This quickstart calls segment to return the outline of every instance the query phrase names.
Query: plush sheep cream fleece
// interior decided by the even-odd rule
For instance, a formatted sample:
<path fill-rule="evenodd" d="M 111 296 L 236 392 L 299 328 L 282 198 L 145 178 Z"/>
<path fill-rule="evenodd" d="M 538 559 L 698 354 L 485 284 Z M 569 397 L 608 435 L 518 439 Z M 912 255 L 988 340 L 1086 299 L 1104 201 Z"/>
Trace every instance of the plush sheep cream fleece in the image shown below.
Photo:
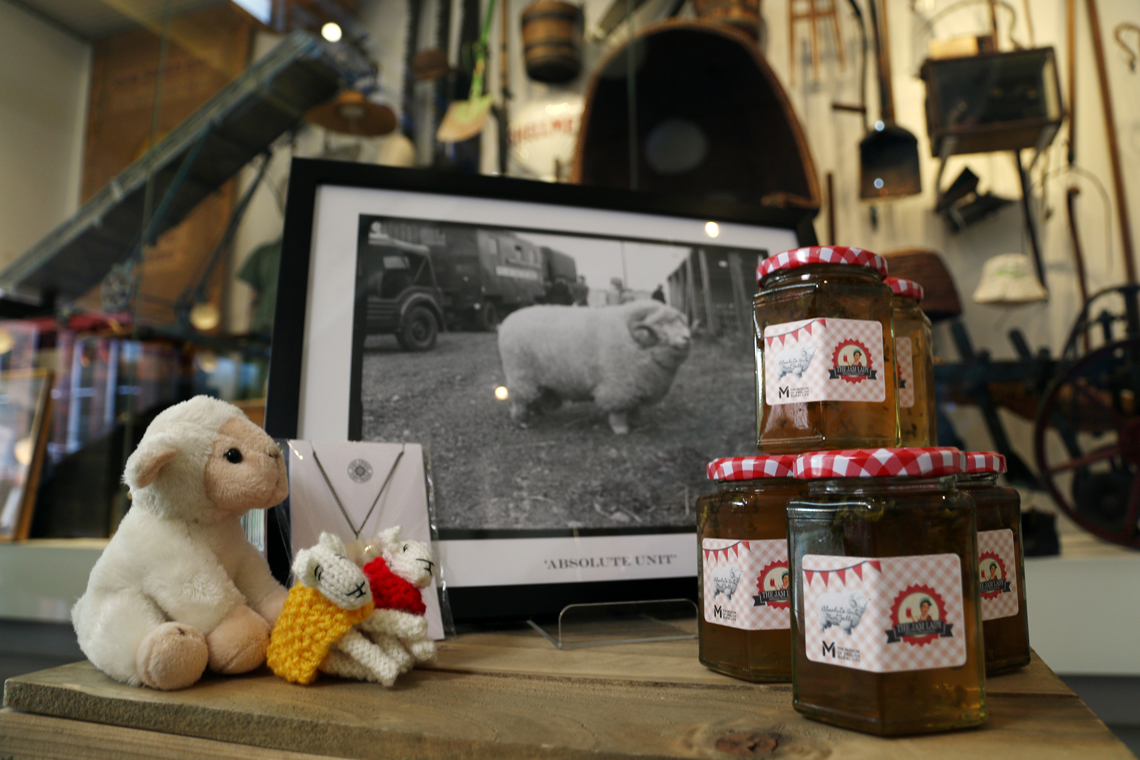
<path fill-rule="evenodd" d="M 91 572 L 87 590 L 71 611 L 81 650 L 99 669 L 115 679 L 136 686 L 142 682 L 136 655 L 146 636 L 169 620 L 192 628 L 205 637 L 246 603 L 266 621 L 266 638 L 286 591 L 274 580 L 263 558 L 245 537 L 238 519 L 249 509 L 273 507 L 288 494 L 283 459 L 272 440 L 231 404 L 205 397 L 197 397 L 167 409 L 155 418 L 127 463 L 124 479 L 131 491 L 132 506 Z M 237 465 L 225 457 L 235 447 L 243 454 Z"/>

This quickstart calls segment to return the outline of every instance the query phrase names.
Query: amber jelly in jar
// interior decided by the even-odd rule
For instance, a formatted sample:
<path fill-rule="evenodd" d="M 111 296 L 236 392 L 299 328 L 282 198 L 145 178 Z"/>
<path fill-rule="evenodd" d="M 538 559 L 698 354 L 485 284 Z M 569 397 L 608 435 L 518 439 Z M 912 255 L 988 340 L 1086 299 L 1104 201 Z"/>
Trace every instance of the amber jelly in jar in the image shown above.
<path fill-rule="evenodd" d="M 885 259 L 866 250 L 844 247 L 809 247 L 784 252 L 760 262 L 757 273 L 759 289 L 754 299 L 757 436 L 757 448 L 764 453 L 796 454 L 814 450 L 896 446 L 898 438 L 895 361 L 891 325 L 891 290 L 882 280 L 888 271 Z"/>
<path fill-rule="evenodd" d="M 710 669 L 750 681 L 790 681 L 791 675 L 790 601 L 785 508 L 791 499 L 806 492 L 806 485 L 792 477 L 794 456 L 777 455 L 718 459 L 708 464 L 708 476 L 719 484 L 717 492 L 698 499 L 698 552 L 700 613 L 699 624 L 699 660 Z"/>
<path fill-rule="evenodd" d="M 1023 667 L 1030 662 L 1030 647 L 1026 606 L 1023 553 L 1020 525 L 1020 496 L 1015 489 L 997 485 L 998 475 L 1006 472 L 1005 457 L 994 452 L 968 452 L 966 456 L 965 472 L 958 476 L 958 488 L 972 496 L 976 505 L 982 623 L 984 637 L 986 673 L 992 675 Z"/>
<path fill-rule="evenodd" d="M 951 448 L 898 448 L 814 453 L 798 456 L 794 474 L 808 483 L 808 494 L 793 500 L 788 508 L 789 553 L 792 565 L 794 708 L 810 718 L 874 734 L 885 735 L 928 733 L 980 725 L 986 719 L 974 501 L 955 487 L 955 478 L 963 469 L 963 453 Z"/>
<path fill-rule="evenodd" d="M 884 280 L 892 290 L 892 314 L 898 386 L 897 392 L 899 421 L 899 445 L 903 447 L 924 447 L 937 445 L 937 426 L 933 377 L 932 323 L 919 306 L 924 295 L 922 285 L 910 280 L 888 277 Z"/>

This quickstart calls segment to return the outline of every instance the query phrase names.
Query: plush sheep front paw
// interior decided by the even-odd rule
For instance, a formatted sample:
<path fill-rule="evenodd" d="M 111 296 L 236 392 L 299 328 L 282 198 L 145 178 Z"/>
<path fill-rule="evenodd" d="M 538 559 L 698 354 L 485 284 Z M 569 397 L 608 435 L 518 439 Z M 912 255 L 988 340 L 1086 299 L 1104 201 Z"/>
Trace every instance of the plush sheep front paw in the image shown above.
<path fill-rule="evenodd" d="M 228 615 L 206 638 L 209 651 L 209 668 L 216 672 L 229 675 L 247 672 L 256 668 L 265 662 L 271 629 L 264 619 L 246 605 L 241 605 Z"/>
<path fill-rule="evenodd" d="M 143 683 L 151 688 L 163 690 L 173 690 L 186 688 L 198 681 L 205 669 L 209 658 L 209 652 L 206 640 L 198 630 L 188 625 L 175 622 L 167 622 L 156 627 L 144 637 L 136 653 L 136 668 Z"/>

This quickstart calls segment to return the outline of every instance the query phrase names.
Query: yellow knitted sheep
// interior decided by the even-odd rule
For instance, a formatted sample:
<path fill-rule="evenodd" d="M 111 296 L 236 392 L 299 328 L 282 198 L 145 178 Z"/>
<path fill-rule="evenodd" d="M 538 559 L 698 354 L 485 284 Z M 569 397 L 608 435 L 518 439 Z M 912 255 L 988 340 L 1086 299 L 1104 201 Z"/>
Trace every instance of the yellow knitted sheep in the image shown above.
<path fill-rule="evenodd" d="M 336 644 L 360 622 L 369 617 L 373 610 L 371 592 L 366 578 L 360 568 L 346 558 L 344 545 L 335 535 L 322 533 L 317 546 L 298 552 L 292 568 L 299 581 L 290 591 L 281 614 L 272 632 L 266 661 L 275 674 L 293 683 L 308 684 L 315 680 L 321 663 Z"/>

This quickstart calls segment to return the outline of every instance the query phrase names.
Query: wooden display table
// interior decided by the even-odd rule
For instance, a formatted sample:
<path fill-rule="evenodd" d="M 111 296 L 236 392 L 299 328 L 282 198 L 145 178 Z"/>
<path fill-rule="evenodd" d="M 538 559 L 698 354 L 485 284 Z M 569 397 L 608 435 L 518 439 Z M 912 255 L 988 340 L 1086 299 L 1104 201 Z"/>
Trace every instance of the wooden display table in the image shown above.
<path fill-rule="evenodd" d="M 980 729 L 916 738 L 880 739 L 810 721 L 792 711 L 790 685 L 755 685 L 711 673 L 696 661 L 697 643 L 692 640 L 557 650 L 533 631 L 467 634 L 442 643 L 435 668 L 405 674 L 392 689 L 324 677 L 309 687 L 291 685 L 265 671 L 234 678 L 208 677 L 188 690 L 166 693 L 116 684 L 85 662 L 10 679 L 5 684 L 5 709 L 0 714 L 0 758 L 14 758 L 201 758 L 211 760 L 234 758 L 297 760 L 314 757 L 377 758 L 506 758 L 727 757 L 731 755 L 846 759 L 909 758 L 1130 758 L 1134 757 L 1039 658 L 1021 672 L 988 681 L 989 723 Z"/>

